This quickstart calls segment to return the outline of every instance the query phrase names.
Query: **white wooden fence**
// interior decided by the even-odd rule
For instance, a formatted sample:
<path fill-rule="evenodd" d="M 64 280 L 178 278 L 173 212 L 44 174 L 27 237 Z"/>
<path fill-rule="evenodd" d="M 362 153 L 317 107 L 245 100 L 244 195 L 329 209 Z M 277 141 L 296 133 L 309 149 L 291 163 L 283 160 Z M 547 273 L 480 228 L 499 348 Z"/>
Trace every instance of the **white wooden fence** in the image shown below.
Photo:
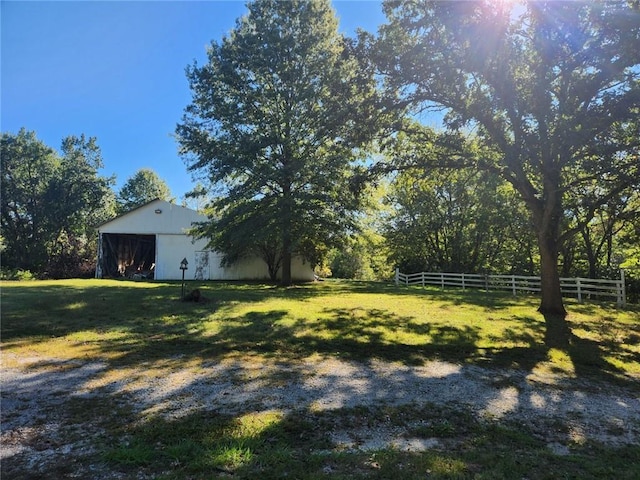
<path fill-rule="evenodd" d="M 515 297 L 519 292 L 534 293 L 540 292 L 541 277 L 512 275 L 492 275 L 457 273 L 446 273 L 424 272 L 409 274 L 403 274 L 396 268 L 395 277 L 395 285 L 436 285 L 442 288 L 449 287 L 474 288 L 487 290 L 504 290 L 511 291 Z M 626 294 L 624 272 L 622 269 L 620 280 L 615 280 L 580 278 L 561 278 L 561 289 L 564 296 L 576 296 L 581 303 L 584 298 L 600 297 L 615 298 L 618 306 L 626 306 Z"/>

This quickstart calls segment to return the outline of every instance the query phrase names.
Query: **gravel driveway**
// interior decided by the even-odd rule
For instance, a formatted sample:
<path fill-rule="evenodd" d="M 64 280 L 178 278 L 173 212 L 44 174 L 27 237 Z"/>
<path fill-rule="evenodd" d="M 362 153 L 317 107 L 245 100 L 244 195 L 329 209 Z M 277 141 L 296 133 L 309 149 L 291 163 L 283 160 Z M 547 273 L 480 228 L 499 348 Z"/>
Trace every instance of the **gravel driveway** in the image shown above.
<path fill-rule="evenodd" d="M 3 474 L 22 472 L 17 478 L 42 478 L 43 472 L 56 478 L 50 469 L 62 459 L 82 458 L 97 448 L 94 439 L 100 436 L 99 422 L 88 412 L 70 417 L 66 407 L 72 399 L 112 399 L 114 407 L 125 404 L 141 415 L 182 416 L 199 409 L 210 408 L 229 413 L 266 410 L 290 411 L 304 409 L 319 411 L 360 406 L 430 404 L 463 409 L 489 421 L 512 421 L 524 424 L 543 437 L 551 450 L 558 454 L 568 453 L 568 445 L 594 440 L 609 445 L 633 444 L 640 442 L 640 401 L 637 390 L 554 375 L 541 376 L 533 373 L 432 361 L 422 366 L 410 366 L 373 360 L 366 363 L 319 357 L 291 364 L 248 359 L 227 360 L 222 363 L 181 366 L 181 358 L 173 358 L 165 370 L 142 364 L 135 369 L 120 370 L 98 362 L 59 361 L 51 358 L 11 358 L 11 368 L 3 368 L 1 381 L 2 395 L 2 426 L 0 454 Z M 372 427 L 365 431 L 333 431 L 332 438 L 344 448 L 375 449 L 389 447 L 418 450 L 434 447 L 432 442 L 402 437 L 398 431 Z M 118 478 L 105 471 L 93 471 L 98 465 L 70 466 L 67 477 Z M 554 429 L 560 423 L 564 428 Z"/>

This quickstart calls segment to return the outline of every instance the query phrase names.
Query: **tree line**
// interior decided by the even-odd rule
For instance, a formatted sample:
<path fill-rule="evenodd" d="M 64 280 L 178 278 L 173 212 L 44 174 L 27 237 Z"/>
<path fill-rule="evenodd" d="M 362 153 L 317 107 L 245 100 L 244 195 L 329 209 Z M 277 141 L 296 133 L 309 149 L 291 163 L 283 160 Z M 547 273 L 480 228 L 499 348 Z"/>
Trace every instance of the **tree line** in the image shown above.
<path fill-rule="evenodd" d="M 1 191 L 3 196 L 0 207 L 2 268 L 4 277 L 28 276 L 62 278 L 94 275 L 97 252 L 96 226 L 155 198 L 171 199 L 171 193 L 165 182 L 151 169 L 142 169 L 127 180 L 119 191 L 114 190 L 115 178 L 102 175 L 98 172 L 104 166 L 101 152 L 95 137 L 69 136 L 62 140 L 60 152 L 37 139 L 36 133 L 23 128 L 17 134 L 3 133 L 0 142 L 0 155 L 2 159 Z"/>
<path fill-rule="evenodd" d="M 571 337 L 560 289 L 560 275 L 572 272 L 600 275 L 621 265 L 638 269 L 640 164 L 640 12 L 639 2 L 508 2 L 489 0 L 467 2 L 388 0 L 382 4 L 387 20 L 376 32 L 359 31 L 354 39 L 339 33 L 337 17 L 328 0 L 254 0 L 229 34 L 208 46 L 206 63 L 186 68 L 192 99 L 176 129 L 176 138 L 187 169 L 206 181 L 201 187 L 211 198 L 205 209 L 208 219 L 194 230 L 230 263 L 246 255 L 259 255 L 285 286 L 291 282 L 291 259 L 298 254 L 316 266 L 331 265 L 335 273 L 382 276 L 389 261 L 407 269 L 539 272 L 542 278 L 540 312 L 545 315 L 548 345 L 565 346 Z M 442 127 L 430 128 L 419 120 L 442 117 Z"/>

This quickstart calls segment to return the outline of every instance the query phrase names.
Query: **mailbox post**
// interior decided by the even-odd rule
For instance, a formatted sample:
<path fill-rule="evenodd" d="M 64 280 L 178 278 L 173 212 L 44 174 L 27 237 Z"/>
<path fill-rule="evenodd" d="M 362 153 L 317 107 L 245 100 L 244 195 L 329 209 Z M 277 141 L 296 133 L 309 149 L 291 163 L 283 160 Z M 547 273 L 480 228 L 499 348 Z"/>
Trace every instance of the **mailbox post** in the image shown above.
<path fill-rule="evenodd" d="M 185 285 L 184 282 L 185 276 L 185 272 L 188 268 L 188 262 L 186 258 L 183 258 L 183 259 L 180 264 L 180 268 L 182 272 L 182 295 L 181 299 L 184 300 L 184 289 Z"/>

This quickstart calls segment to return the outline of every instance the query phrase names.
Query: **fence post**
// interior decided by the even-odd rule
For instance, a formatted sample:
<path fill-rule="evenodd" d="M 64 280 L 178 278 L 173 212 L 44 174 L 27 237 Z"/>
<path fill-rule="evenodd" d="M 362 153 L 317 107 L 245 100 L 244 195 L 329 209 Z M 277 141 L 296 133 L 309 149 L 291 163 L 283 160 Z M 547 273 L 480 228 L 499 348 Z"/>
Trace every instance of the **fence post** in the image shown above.
<path fill-rule="evenodd" d="M 620 291 L 621 303 L 620 307 L 625 307 L 626 305 L 626 293 L 625 274 L 624 269 L 620 269 L 620 287 L 621 287 Z"/>
<path fill-rule="evenodd" d="M 513 296 L 517 296 L 516 285 L 515 275 L 512 275 L 512 290 Z"/>
<path fill-rule="evenodd" d="M 485 273 L 484 277 L 485 285 L 485 291 L 488 292 L 489 290 L 489 277 L 488 273 Z"/>
<path fill-rule="evenodd" d="M 582 295 L 580 278 L 576 278 L 577 294 L 579 303 L 582 303 Z"/>
<path fill-rule="evenodd" d="M 395 283 L 397 287 L 399 284 L 399 268 L 396 268 L 395 271 Z"/>
<path fill-rule="evenodd" d="M 423 288 L 425 285 L 425 272 L 423 272 L 425 271 L 421 272 L 421 282 Z"/>
<path fill-rule="evenodd" d="M 462 290 L 465 291 L 465 275 L 466 274 L 462 273 Z"/>

